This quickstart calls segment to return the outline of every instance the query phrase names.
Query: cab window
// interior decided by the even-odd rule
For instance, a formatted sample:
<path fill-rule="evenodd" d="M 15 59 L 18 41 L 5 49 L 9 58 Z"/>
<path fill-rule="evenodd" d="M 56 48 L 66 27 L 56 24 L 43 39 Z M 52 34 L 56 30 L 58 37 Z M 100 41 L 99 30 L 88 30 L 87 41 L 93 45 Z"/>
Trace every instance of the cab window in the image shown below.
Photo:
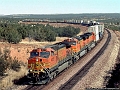
<path fill-rule="evenodd" d="M 51 56 L 55 55 L 54 54 L 53 50 L 52 52 L 51 50 Z"/>
<path fill-rule="evenodd" d="M 39 56 L 39 52 L 31 52 L 30 54 L 30 58 L 31 57 Z"/>
<path fill-rule="evenodd" d="M 50 56 L 50 52 L 44 51 L 42 52 L 40 52 L 40 57 L 47 58 Z"/>

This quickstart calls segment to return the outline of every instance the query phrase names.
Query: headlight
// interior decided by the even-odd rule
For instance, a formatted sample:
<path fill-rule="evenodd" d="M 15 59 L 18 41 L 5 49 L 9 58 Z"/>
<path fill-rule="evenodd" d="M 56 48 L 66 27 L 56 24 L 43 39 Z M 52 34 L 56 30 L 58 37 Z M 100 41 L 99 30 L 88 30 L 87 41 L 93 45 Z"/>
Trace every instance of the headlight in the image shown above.
<path fill-rule="evenodd" d="M 32 72 L 32 70 L 29 71 Z"/>
<path fill-rule="evenodd" d="M 36 61 L 38 61 L 38 58 L 36 58 Z"/>

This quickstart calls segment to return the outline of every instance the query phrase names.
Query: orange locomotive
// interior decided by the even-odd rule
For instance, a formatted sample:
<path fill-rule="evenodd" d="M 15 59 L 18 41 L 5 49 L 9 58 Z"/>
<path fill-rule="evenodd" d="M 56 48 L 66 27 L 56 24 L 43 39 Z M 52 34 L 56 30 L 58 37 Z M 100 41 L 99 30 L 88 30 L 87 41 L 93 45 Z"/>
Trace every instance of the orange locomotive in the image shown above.
<path fill-rule="evenodd" d="M 73 64 L 82 56 L 90 50 L 95 46 L 95 37 L 94 33 L 85 33 L 85 34 L 71 38 L 65 39 L 64 41 L 51 45 L 44 47 L 46 48 L 41 48 L 35 49 L 30 52 L 30 57 L 28 61 L 28 66 L 29 72 L 28 77 L 30 81 L 29 83 L 32 84 L 44 84 L 51 80 L 59 73 L 68 67 Z"/>

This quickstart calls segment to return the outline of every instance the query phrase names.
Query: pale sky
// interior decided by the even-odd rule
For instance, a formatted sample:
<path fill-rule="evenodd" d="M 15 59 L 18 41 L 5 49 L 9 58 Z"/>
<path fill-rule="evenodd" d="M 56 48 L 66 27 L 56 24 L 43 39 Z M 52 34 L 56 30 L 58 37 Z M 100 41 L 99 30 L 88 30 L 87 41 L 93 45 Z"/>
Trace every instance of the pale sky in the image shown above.
<path fill-rule="evenodd" d="M 0 0 L 0 14 L 8 15 L 11 14 L 68 14 L 72 13 L 76 14 L 87 13 L 120 13 L 120 0 Z"/>

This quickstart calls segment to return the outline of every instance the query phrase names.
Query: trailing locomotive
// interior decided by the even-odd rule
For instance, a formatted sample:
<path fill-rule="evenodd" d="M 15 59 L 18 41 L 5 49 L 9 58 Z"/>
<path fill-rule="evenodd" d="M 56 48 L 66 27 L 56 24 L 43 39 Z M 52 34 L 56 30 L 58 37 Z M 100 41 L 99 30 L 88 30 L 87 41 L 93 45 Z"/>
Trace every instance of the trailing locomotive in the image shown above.
<path fill-rule="evenodd" d="M 32 84 L 45 84 L 51 80 L 56 77 L 56 75 L 60 73 L 62 71 L 68 67 L 73 64 L 89 51 L 94 47 L 95 47 L 96 43 L 103 37 L 104 29 L 104 25 L 96 25 L 94 26 L 90 26 L 87 33 L 85 33 L 82 35 L 81 35 L 66 39 L 64 41 L 51 45 L 44 47 L 46 48 L 41 48 L 33 49 L 30 53 L 30 57 L 28 61 L 28 66 L 29 72 L 28 77 L 30 81 L 29 83 Z"/>

